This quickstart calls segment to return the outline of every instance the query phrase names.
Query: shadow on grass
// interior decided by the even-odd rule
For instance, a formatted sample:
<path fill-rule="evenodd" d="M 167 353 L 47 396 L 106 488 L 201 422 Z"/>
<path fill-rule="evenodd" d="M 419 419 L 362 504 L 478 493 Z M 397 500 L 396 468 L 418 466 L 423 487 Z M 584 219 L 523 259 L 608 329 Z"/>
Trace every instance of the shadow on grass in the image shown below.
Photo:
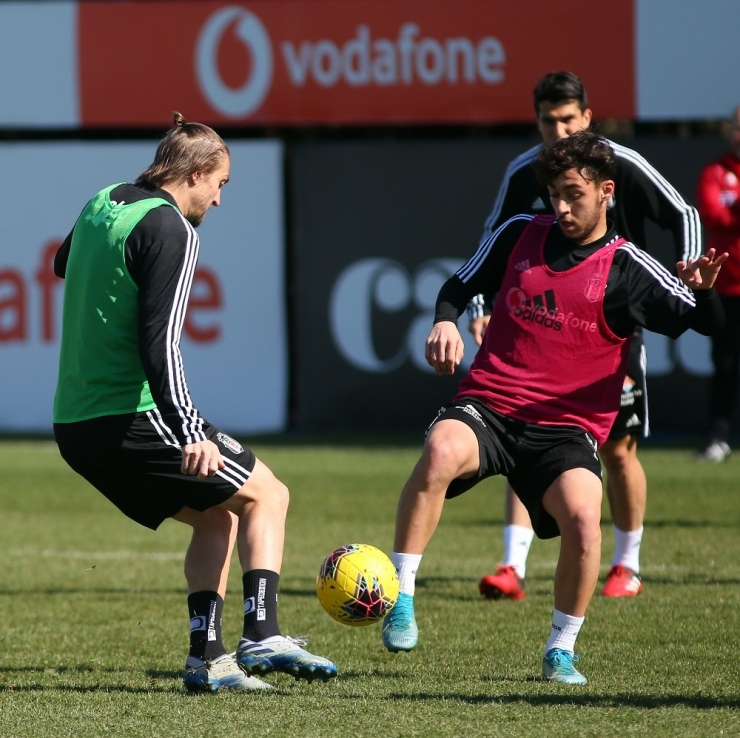
<path fill-rule="evenodd" d="M 138 687 L 131 684 L 113 684 L 107 683 L 85 685 L 61 684 L 12 684 L 13 674 L 39 674 L 50 678 L 84 676 L 95 674 L 108 675 L 125 673 L 126 669 L 79 664 L 78 665 L 50 667 L 40 666 L 11 666 L 0 668 L 0 693 L 41 692 L 48 691 L 78 693 L 105 692 L 123 692 L 141 694 L 154 692 L 173 693 L 181 691 L 178 685 L 166 684 L 158 684 L 159 680 L 181 679 L 181 673 L 172 671 L 150 671 L 146 672 L 150 682 L 148 687 Z"/>
<path fill-rule="evenodd" d="M 134 683 L 141 681 L 142 672 L 135 669 L 108 667 L 100 667 L 96 665 L 78 664 L 77 665 L 52 667 L 40 666 L 8 666 L 0 668 L 0 693 L 31 693 L 40 692 L 93 693 L 170 694 L 188 697 L 195 697 L 209 693 L 202 692 L 190 693 L 182 685 L 183 670 L 169 670 L 149 669 L 143 672 L 148 680 L 148 686 L 138 686 Z M 96 674 L 100 675 L 101 683 L 91 684 L 48 683 L 14 684 L 13 677 L 19 674 L 37 674 L 53 679 L 61 677 L 73 680 L 77 677 L 88 677 Z M 274 690 L 259 690 L 260 694 L 288 694 L 294 681 L 291 675 L 277 674 L 278 680 L 271 683 Z M 114 683 L 107 679 L 123 681 Z M 130 678 L 126 680 L 124 674 L 129 674 Z"/>
<path fill-rule="evenodd" d="M 646 520 L 644 524 L 646 529 L 653 528 L 685 528 L 689 529 L 712 528 L 736 528 L 740 527 L 737 521 L 729 520 L 693 520 L 679 519 L 677 520 Z M 602 520 L 602 524 L 607 522 L 611 525 L 611 521 L 606 521 Z"/>
<path fill-rule="evenodd" d="M 676 707 L 686 707 L 694 709 L 740 709 L 740 698 L 715 698 L 698 695 L 676 695 L 656 696 L 628 694 L 607 696 L 568 694 L 535 695 L 515 694 L 495 696 L 485 695 L 472 696 L 461 694 L 430 694 L 420 693 L 411 697 L 406 694 L 393 694 L 383 698 L 411 702 L 424 701 L 433 702 L 444 700 L 449 701 L 453 700 L 468 704 L 527 704 L 535 707 L 569 705 L 580 707 L 603 708 L 611 709 L 616 708 L 658 709 Z M 541 682 L 532 678 L 531 682 Z"/>
<path fill-rule="evenodd" d="M 134 596 L 139 597 L 157 597 L 174 595 L 180 597 L 186 596 L 186 591 L 184 587 L 168 589 L 150 589 L 144 590 L 133 588 L 129 589 L 121 588 L 101 588 L 89 587 L 87 588 L 41 589 L 24 588 L 8 589 L 0 589 L 0 596 L 33 595 L 48 595 L 52 596 L 63 595 L 87 595 L 94 594 L 117 595 L 124 597 Z"/>
<path fill-rule="evenodd" d="M 71 693 L 113 693 L 148 694 L 157 693 L 190 696 L 181 685 L 161 685 L 153 684 L 147 687 L 137 687 L 129 685 L 105 683 L 105 684 L 84 686 L 80 685 L 44 685 L 40 684 L 26 685 L 16 685 L 0 684 L 0 694 L 4 692 L 11 693 L 56 692 Z"/>

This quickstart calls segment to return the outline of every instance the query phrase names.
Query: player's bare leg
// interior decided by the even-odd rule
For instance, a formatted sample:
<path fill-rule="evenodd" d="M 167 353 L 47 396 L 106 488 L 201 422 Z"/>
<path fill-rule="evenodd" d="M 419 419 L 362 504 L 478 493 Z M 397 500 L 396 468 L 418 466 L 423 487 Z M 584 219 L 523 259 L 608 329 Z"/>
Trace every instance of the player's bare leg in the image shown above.
<path fill-rule="evenodd" d="M 184 568 L 189 594 L 199 591 L 211 590 L 217 592 L 222 598 L 225 596 L 232 552 L 237 533 L 237 518 L 227 510 L 219 507 L 214 507 L 202 512 L 183 507 L 173 518 L 192 527 L 191 541 L 185 556 Z"/>
<path fill-rule="evenodd" d="M 577 658 L 574 653 L 575 643 L 598 579 L 601 550 L 601 531 L 600 527 L 602 488 L 601 480 L 591 471 L 584 469 L 573 469 L 562 474 L 548 489 L 543 498 L 543 507 L 557 521 L 561 536 L 561 548 L 554 581 L 554 605 L 552 631 L 545 647 L 543 662 L 543 676 L 548 680 L 571 684 L 586 684 L 586 679 L 573 665 Z"/>
<path fill-rule="evenodd" d="M 484 576 L 479 582 L 479 592 L 489 599 L 506 599 L 519 600 L 525 597 L 524 582 L 526 570 L 526 563 L 534 534 L 528 512 L 525 507 L 509 484 L 507 484 L 505 495 L 504 552 L 503 560 L 494 573 Z"/>
<path fill-rule="evenodd" d="M 606 487 L 614 528 L 616 545 L 611 568 L 602 594 L 613 597 L 635 596 L 643 589 L 639 575 L 640 567 L 639 558 L 646 508 L 647 486 L 645 473 L 637 454 L 637 439 L 630 435 L 622 438 L 607 440 L 600 449 L 600 455 L 607 473 Z"/>
<path fill-rule="evenodd" d="M 420 458 L 402 492 L 397 509 L 394 551 L 422 554 L 437 527 L 445 501 L 445 494 L 450 483 L 458 477 L 470 478 L 479 468 L 479 448 L 476 435 L 470 427 L 458 420 L 448 419 L 435 423 L 429 433 Z"/>
<path fill-rule="evenodd" d="M 505 524 L 510 525 L 516 525 L 532 529 L 529 513 L 524 505 L 511 487 L 507 482 L 505 497 Z"/>
<path fill-rule="evenodd" d="M 563 473 L 548 489 L 543 498 L 543 507 L 558 522 L 561 538 L 561 548 L 555 575 L 554 596 L 555 609 L 577 617 L 583 617 L 593 594 L 598 578 L 601 550 L 601 531 L 600 526 L 602 490 L 601 480 L 592 472 L 586 469 L 576 468 Z"/>
<path fill-rule="evenodd" d="M 285 524 L 289 501 L 288 488 L 275 477 L 267 466 L 257 459 L 250 478 L 235 495 L 223 503 L 239 519 L 236 542 L 243 574 L 244 602 L 244 628 L 236 653 L 237 664 L 248 674 L 262 674 L 278 670 L 290 674 L 296 678 L 311 681 L 315 679 L 327 680 L 336 676 L 338 668 L 331 660 L 310 653 L 302 648 L 306 641 L 282 635 L 278 625 L 277 612 L 277 594 L 283 553 Z"/>
<path fill-rule="evenodd" d="M 413 601 L 416 574 L 424 551 L 438 525 L 449 484 L 458 477 L 470 478 L 479 468 L 479 447 L 477 437 L 471 428 L 458 420 L 449 419 L 437 422 L 429 432 L 420 458 L 402 492 L 397 509 L 395 538 L 391 558 L 399 574 L 400 592 L 397 603 L 383 622 L 382 640 L 385 646 L 392 652 L 408 651 L 414 648 L 418 639 L 418 630 L 415 619 Z"/>
<path fill-rule="evenodd" d="M 257 458 L 254 468 L 248 482 L 233 496 L 222 505 L 236 515 L 238 521 L 237 548 L 243 573 L 255 569 L 268 569 L 279 574 L 281 570 L 284 542 L 285 524 L 289 503 L 289 492 L 286 486 L 275 477 L 270 469 Z"/>
<path fill-rule="evenodd" d="M 188 586 L 188 607 L 191 619 L 190 651 L 185 665 L 184 684 L 189 691 L 214 691 L 225 689 L 241 692 L 272 688 L 266 682 L 246 675 L 239 667 L 233 657 L 227 653 L 222 640 L 221 619 L 232 553 L 237 534 L 237 517 L 223 507 L 214 507 L 201 512 L 183 507 L 173 518 L 192 527 L 192 538 L 185 557 L 185 574 Z"/>

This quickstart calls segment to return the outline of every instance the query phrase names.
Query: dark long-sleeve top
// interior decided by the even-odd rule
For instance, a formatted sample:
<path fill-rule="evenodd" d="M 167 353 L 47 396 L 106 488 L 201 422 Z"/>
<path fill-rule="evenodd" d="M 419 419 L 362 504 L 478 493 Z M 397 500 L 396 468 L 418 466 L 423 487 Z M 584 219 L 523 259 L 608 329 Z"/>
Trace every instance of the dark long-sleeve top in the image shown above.
<path fill-rule="evenodd" d="M 625 338 L 631 336 L 637 326 L 675 338 L 690 328 L 706 336 L 721 331 L 724 324 L 724 311 L 715 290 L 691 290 L 653 258 L 630 242 L 618 246 L 608 277 L 603 302 L 604 317 L 613 334 Z M 456 322 L 471 298 L 479 293 L 496 294 L 500 287 L 514 247 L 528 224 L 535 216 L 520 215 L 511 219 L 482 241 L 476 253 L 442 286 L 437 300 L 435 322 L 446 320 Z M 619 237 L 616 228 L 610 223 L 607 233 L 601 238 L 584 246 L 577 246 L 567 239 L 555 222 L 547 236 L 544 249 L 545 262 L 554 272 L 562 272 L 575 266 L 599 249 Z"/>
<path fill-rule="evenodd" d="M 701 226 L 698 213 L 662 175 L 641 155 L 628 147 L 609 141 L 615 156 L 615 193 L 609 204 L 609 219 L 614 222 L 619 234 L 642 249 L 651 252 L 646 237 L 646 222 L 650 221 L 672 234 L 676 262 L 698 258 L 702 251 Z M 539 144 L 514 159 L 509 163 L 481 238 L 481 244 L 504 223 L 517 214 L 553 214 L 547 187 L 537 182 L 532 165 L 543 145 Z M 490 313 L 489 296 L 475 295 L 468 309 L 470 319 Z"/>
<path fill-rule="evenodd" d="M 194 228 L 176 208 L 162 206 L 150 210 L 131 231 L 125 243 L 125 259 L 127 268 L 138 289 L 138 325 L 139 355 L 154 400 L 165 424 L 175 435 L 180 445 L 206 440 L 202 427 L 202 419 L 193 404 L 183 370 L 179 342 L 199 249 L 199 240 Z M 125 419 L 112 415 L 90 420 L 59 425 L 54 432 L 78 440 L 116 435 Z M 109 194 L 113 201 L 130 203 L 153 197 L 162 198 L 176 206 L 175 200 L 167 191 L 142 184 L 121 184 Z M 54 270 L 57 276 L 64 278 L 74 229 L 62 244 L 55 257 Z"/>

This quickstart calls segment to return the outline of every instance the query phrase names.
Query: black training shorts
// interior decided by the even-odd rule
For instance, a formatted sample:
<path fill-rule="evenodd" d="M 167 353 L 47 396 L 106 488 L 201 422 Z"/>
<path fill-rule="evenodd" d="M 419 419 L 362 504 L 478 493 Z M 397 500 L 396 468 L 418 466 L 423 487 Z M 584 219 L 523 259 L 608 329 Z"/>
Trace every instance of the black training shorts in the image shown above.
<path fill-rule="evenodd" d="M 147 412 L 71 424 L 55 424 L 55 436 L 62 456 L 71 468 L 87 480 L 127 516 L 144 526 L 155 530 L 165 519 L 173 516 L 184 506 L 201 512 L 230 498 L 247 482 L 255 466 L 255 457 L 252 451 L 243 447 L 235 440 L 207 422 L 204 428 L 207 438 L 218 446 L 225 463 L 225 468 L 212 477 L 201 480 L 181 473 L 182 452 L 156 410 Z M 76 434 L 87 423 L 94 423 L 101 428 L 100 443 L 80 440 L 88 433 Z"/>
<path fill-rule="evenodd" d="M 556 521 L 542 506 L 542 498 L 549 487 L 561 474 L 575 468 L 584 468 L 591 471 L 601 479 L 601 467 L 596 451 L 596 442 L 592 435 L 575 426 L 560 426 L 538 425 L 513 419 L 496 412 L 477 399 L 463 398 L 441 410 L 430 427 L 441 420 L 456 419 L 468 425 L 475 433 L 479 442 L 480 466 L 477 474 L 470 479 L 454 479 L 445 494 L 448 499 L 461 495 L 486 478 L 497 475 L 505 476 L 528 511 L 535 532 L 539 538 L 553 538 L 560 534 Z"/>
<path fill-rule="evenodd" d="M 642 330 L 638 330 L 634 334 L 630 348 L 626 376 L 630 381 L 625 381 L 621 397 L 621 407 L 609 433 L 609 439 L 619 439 L 629 435 L 639 438 L 649 436 L 649 430 L 646 377 L 646 354 Z"/>

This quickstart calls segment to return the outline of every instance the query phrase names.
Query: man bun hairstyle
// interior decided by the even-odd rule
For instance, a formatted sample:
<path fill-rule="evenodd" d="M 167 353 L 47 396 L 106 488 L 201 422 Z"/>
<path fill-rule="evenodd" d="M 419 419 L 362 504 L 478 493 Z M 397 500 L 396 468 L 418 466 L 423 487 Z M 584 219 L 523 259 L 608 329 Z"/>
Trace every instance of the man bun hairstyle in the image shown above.
<path fill-rule="evenodd" d="M 534 164 L 534 169 L 538 182 L 545 185 L 549 184 L 563 173 L 574 168 L 588 181 L 594 181 L 598 184 L 607 180 L 613 180 L 615 175 L 615 162 L 614 151 L 607 140 L 593 131 L 578 131 L 565 138 L 559 140 L 550 146 L 543 146 Z"/>
<path fill-rule="evenodd" d="M 221 137 L 209 126 L 195 122 L 188 122 L 180 112 L 173 111 L 173 125 L 165 135 L 158 147 L 152 164 L 137 178 L 136 183 L 146 183 L 155 187 L 161 187 L 171 184 L 178 184 L 187 179 L 193 172 L 198 171 L 207 174 L 214 171 L 229 153 L 229 149 Z"/>
<path fill-rule="evenodd" d="M 535 113 L 539 117 L 539 107 L 542 102 L 547 102 L 554 105 L 568 101 L 575 101 L 583 113 L 588 107 L 587 94 L 582 80 L 574 73 L 567 71 L 558 71 L 545 75 L 538 83 L 533 92 Z"/>

